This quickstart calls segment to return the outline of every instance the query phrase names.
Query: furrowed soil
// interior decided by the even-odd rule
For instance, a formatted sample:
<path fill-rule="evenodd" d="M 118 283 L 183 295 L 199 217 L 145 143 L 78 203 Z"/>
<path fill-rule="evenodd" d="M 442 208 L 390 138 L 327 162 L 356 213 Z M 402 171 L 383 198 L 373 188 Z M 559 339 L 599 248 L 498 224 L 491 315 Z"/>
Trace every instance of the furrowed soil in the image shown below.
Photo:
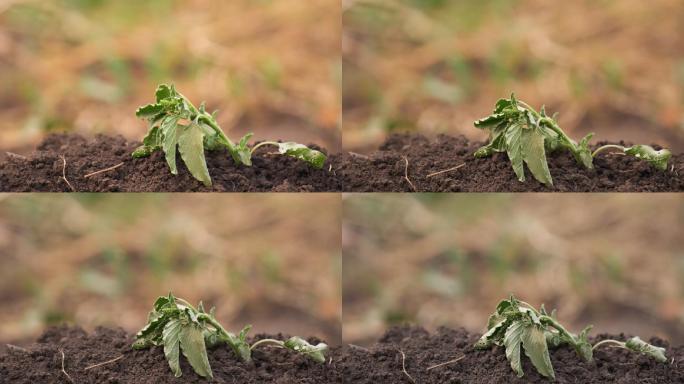
<path fill-rule="evenodd" d="M 0 354 L 0 383 L 25 384 L 33 383 L 98 384 L 130 383 L 141 384 L 184 383 L 206 383 L 210 382 L 195 374 L 185 358 L 181 356 L 182 377 L 176 379 L 171 372 L 161 347 L 144 350 L 131 350 L 133 337 L 122 330 L 99 328 L 92 334 L 88 334 L 78 327 L 57 327 L 48 330 L 33 344 L 22 349 L 11 348 Z M 316 384 L 343 383 L 336 367 L 336 348 L 331 349 L 332 363 L 319 364 L 303 356 L 284 349 L 271 347 L 259 348 L 253 352 L 253 365 L 242 362 L 227 346 L 210 349 L 209 358 L 214 377 L 211 383 L 234 383 L 249 384 L 266 383 L 289 384 Z M 121 357 L 120 360 L 86 370 L 90 366 Z M 283 335 L 257 335 L 256 339 L 275 337 L 282 340 Z M 64 370 L 66 374 L 62 371 L 62 351 L 64 355 Z M 315 338 L 309 342 L 319 342 Z"/>
<path fill-rule="evenodd" d="M 480 335 L 469 333 L 462 329 L 457 330 L 442 328 L 431 334 L 421 328 L 405 326 L 389 329 L 377 343 L 368 349 L 356 346 L 345 346 L 340 353 L 337 363 L 345 382 L 360 384 L 383 383 L 417 383 L 424 384 L 465 383 L 504 384 L 531 383 L 550 383 L 551 381 L 538 374 L 527 357 L 523 354 L 524 377 L 519 378 L 513 372 L 502 348 L 496 347 L 489 350 L 476 351 L 472 347 Z M 579 358 L 571 347 L 562 347 L 551 350 L 551 359 L 556 375 L 556 383 L 604 384 L 609 383 L 629 384 L 644 383 L 657 384 L 684 383 L 684 346 L 671 347 L 661 339 L 654 338 L 649 341 L 655 345 L 667 348 L 668 363 L 660 363 L 650 358 L 618 348 L 601 348 L 595 351 L 595 362 L 588 363 Z M 624 340 L 625 336 L 599 335 L 596 340 L 610 338 Z M 461 360 L 428 370 L 432 366 L 451 361 L 464 356 Z"/>
<path fill-rule="evenodd" d="M 156 152 L 147 158 L 133 159 L 131 154 L 141 143 L 128 141 L 120 136 L 114 137 L 99 135 L 91 139 L 72 134 L 55 134 L 47 137 L 34 152 L 26 156 L 3 153 L 0 158 L 0 192 L 157 192 L 244 192 L 248 191 L 307 192 L 341 191 L 341 183 L 333 171 L 337 158 L 331 156 L 322 169 L 315 169 L 301 161 L 288 157 L 270 154 L 271 149 L 265 147 L 259 148 L 253 157 L 253 165 L 249 167 L 236 165 L 226 150 L 206 152 L 207 164 L 213 183 L 210 189 L 192 177 L 178 155 L 178 175 L 171 174 L 161 151 Z M 120 165 L 120 167 L 86 178 L 88 174 Z M 63 179 L 64 174 L 69 184 Z"/>
<path fill-rule="evenodd" d="M 550 172 L 554 183 L 554 187 L 547 187 L 535 180 L 526 167 L 526 182 L 518 182 L 506 153 L 498 153 L 489 158 L 478 159 L 473 156 L 474 152 L 485 143 L 471 142 L 463 136 L 455 137 L 440 135 L 431 140 L 421 135 L 402 134 L 390 136 L 377 152 L 367 155 L 345 152 L 336 167 L 337 173 L 341 177 L 344 192 L 523 192 L 529 191 L 548 192 L 596 192 L 605 191 L 634 192 L 653 192 L 684 191 L 684 154 L 673 155 L 667 171 L 657 170 L 646 162 L 630 156 L 602 153 L 594 160 L 595 170 L 588 170 L 579 165 L 568 151 L 558 151 L 547 155 Z M 595 144 L 594 149 L 607 142 Z M 445 169 L 449 171 L 430 176 Z"/>

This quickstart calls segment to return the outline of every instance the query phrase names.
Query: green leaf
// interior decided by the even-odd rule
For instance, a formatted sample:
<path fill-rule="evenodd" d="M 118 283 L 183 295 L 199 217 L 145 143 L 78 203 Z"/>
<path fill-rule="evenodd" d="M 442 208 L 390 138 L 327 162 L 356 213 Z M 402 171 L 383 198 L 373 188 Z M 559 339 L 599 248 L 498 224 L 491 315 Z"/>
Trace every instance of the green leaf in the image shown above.
<path fill-rule="evenodd" d="M 188 361 L 198 375 L 205 377 L 214 378 L 209 363 L 203 333 L 201 329 L 195 324 L 189 324 L 182 327 L 179 337 L 181 350 Z"/>
<path fill-rule="evenodd" d="M 512 106 L 513 106 L 513 102 L 511 100 L 507 99 L 499 99 L 496 103 L 494 111 L 495 115 L 497 113 L 501 113 L 506 109 Z"/>
<path fill-rule="evenodd" d="M 516 321 L 507 328 L 504 339 L 504 343 L 506 356 L 510 363 L 511 367 L 518 377 L 522 377 L 524 374 L 522 367 L 521 356 L 521 351 L 522 338 L 526 328 L 530 326 L 521 321 Z"/>
<path fill-rule="evenodd" d="M 650 356 L 662 363 L 667 362 L 667 358 L 665 354 L 665 349 L 661 347 L 657 347 L 645 342 L 638 337 L 634 337 L 626 341 L 625 346 L 629 349 L 636 352 Z"/>
<path fill-rule="evenodd" d="M 180 344 L 180 334 L 182 326 L 181 320 L 177 319 L 171 319 L 166 325 L 163 330 L 164 352 L 167 360 L 172 371 L 176 377 L 180 377 L 182 375 L 179 358 L 180 354 L 179 350 Z"/>
<path fill-rule="evenodd" d="M 304 145 L 293 142 L 286 142 L 282 143 L 278 143 L 279 153 L 288 156 L 304 161 L 312 166 L 316 168 L 322 168 L 326 160 L 326 155 L 319 151 L 311 149 Z"/>
<path fill-rule="evenodd" d="M 132 154 L 133 159 L 134 158 L 141 158 L 150 156 L 156 149 L 152 147 L 143 145 L 136 148 Z"/>
<path fill-rule="evenodd" d="M 179 119 L 173 116 L 170 116 L 162 121 L 161 128 L 163 139 L 162 147 L 165 154 L 165 158 L 172 174 L 177 175 L 178 173 L 176 160 L 177 148 L 179 138 L 185 127 L 177 124 Z"/>
<path fill-rule="evenodd" d="M 555 378 L 555 374 L 551 363 L 547 345 L 546 342 L 546 337 L 542 328 L 538 326 L 527 326 L 521 336 L 522 344 L 526 354 L 540 374 L 546 377 Z"/>
<path fill-rule="evenodd" d="M 284 347 L 285 347 L 299 353 L 303 354 L 308 357 L 319 363 L 324 363 L 326 359 L 325 354 L 328 350 L 327 344 L 323 343 L 318 343 L 316 346 L 312 345 L 305 340 L 299 337 L 294 336 L 284 342 Z"/>
<path fill-rule="evenodd" d="M 522 148 L 522 140 L 523 130 L 522 126 L 516 123 L 508 128 L 505 134 L 505 142 L 506 144 L 508 157 L 512 164 L 513 169 L 519 181 L 524 182 L 525 178 Z"/>
<path fill-rule="evenodd" d="M 202 182 L 205 186 L 210 187 L 212 184 L 206 163 L 203 141 L 204 133 L 200 126 L 192 122 L 188 127 L 184 128 L 178 139 L 178 147 L 182 158 L 191 174 L 198 180 Z"/>
<path fill-rule="evenodd" d="M 544 136 L 541 130 L 535 127 L 524 129 L 522 129 L 522 134 L 520 138 L 522 156 L 535 179 L 548 186 L 552 186 L 553 184 L 547 162 L 544 141 Z"/>
<path fill-rule="evenodd" d="M 490 316 L 490 325 L 492 321 L 492 317 L 497 316 L 498 322 L 491 325 L 486 333 L 482 335 L 478 341 L 474 346 L 474 348 L 479 349 L 485 349 L 489 348 L 494 345 L 501 345 L 503 338 L 504 340 L 505 333 L 510 323 L 509 318 L 501 317 L 497 315 L 492 315 L 494 316 Z"/>
<path fill-rule="evenodd" d="M 140 118 L 148 119 L 153 118 L 164 110 L 164 106 L 160 104 L 149 104 L 136 109 L 136 116 Z"/>
<path fill-rule="evenodd" d="M 495 113 L 489 116 L 478 120 L 474 122 L 475 127 L 482 129 L 485 129 L 497 126 L 504 121 L 505 117 L 504 113 Z"/>
<path fill-rule="evenodd" d="M 578 355 L 588 362 L 593 362 L 593 349 L 591 343 L 589 342 L 588 335 L 593 326 L 590 325 L 584 328 L 577 337 L 575 341 L 575 348 Z"/>
<path fill-rule="evenodd" d="M 248 141 L 253 135 L 252 133 L 248 133 L 243 136 L 235 148 L 235 153 L 231 153 L 235 161 L 239 164 L 243 164 L 247 166 L 251 166 L 252 164 L 251 158 L 252 154 L 251 150 L 248 146 Z"/>
<path fill-rule="evenodd" d="M 590 133 L 583 137 L 577 147 L 576 151 L 573 153 L 575 157 L 576 161 L 588 169 L 594 169 L 593 162 L 593 158 L 591 150 L 589 147 L 589 143 L 590 139 L 594 136 L 594 133 Z"/>
<path fill-rule="evenodd" d="M 159 85 L 155 93 L 157 103 L 161 102 L 163 100 L 171 97 L 176 95 L 175 89 L 171 86 L 164 84 L 160 84 L 162 85 Z"/>
<path fill-rule="evenodd" d="M 668 149 L 656 150 L 652 147 L 647 145 L 635 145 L 624 150 L 625 154 L 627 154 L 647 161 L 653 166 L 665 172 L 667 169 L 668 162 L 672 155 Z"/>

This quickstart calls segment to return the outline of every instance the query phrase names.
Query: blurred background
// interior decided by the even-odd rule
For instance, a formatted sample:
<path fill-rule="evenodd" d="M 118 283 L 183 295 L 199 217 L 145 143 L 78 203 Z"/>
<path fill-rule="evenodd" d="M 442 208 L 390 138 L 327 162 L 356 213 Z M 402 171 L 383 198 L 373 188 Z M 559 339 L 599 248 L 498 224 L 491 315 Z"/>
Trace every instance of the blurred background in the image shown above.
<path fill-rule="evenodd" d="M 343 203 L 343 337 L 345 342 L 367 344 L 380 336 L 388 326 L 407 322 L 422 325 L 432 330 L 439 326 L 464 327 L 472 332 L 484 332 L 489 315 L 500 301 L 511 293 L 538 307 L 544 302 L 548 310 L 557 308 L 560 321 L 576 332 L 589 324 L 595 324 L 594 335 L 600 332 L 637 334 L 643 337 L 660 336 L 679 344 L 684 343 L 684 198 L 678 195 L 597 194 L 551 195 L 470 194 L 451 195 L 424 194 L 416 196 L 375 195 L 347 195 Z"/>
<path fill-rule="evenodd" d="M 340 201 L 338 195 L 231 195 L 146 195 L 82 195 L 76 196 L 0 195 L 0 343 L 30 341 L 49 325 L 67 323 L 80 325 L 89 331 L 99 325 L 122 327 L 133 334 L 143 327 L 155 299 L 170 292 L 193 303 L 203 300 L 206 307 L 216 306 L 218 318 L 227 329 L 237 331 L 247 324 L 254 324 L 253 333 L 268 332 L 320 337 L 331 343 L 340 343 L 341 292 Z"/>
<path fill-rule="evenodd" d="M 339 150 L 341 105 L 340 2 L 333 0 L 116 0 L 0 0 L 0 146 L 4 149 L 30 149 L 48 132 L 65 131 L 91 135 L 96 133 L 121 134 L 130 139 L 141 139 L 146 132 L 146 124 L 136 118 L 134 113 L 138 106 L 153 101 L 157 83 L 171 82 L 197 105 L 205 99 L 208 111 L 219 110 L 218 122 L 230 137 L 238 137 L 247 132 L 255 132 L 254 140 L 283 139 L 322 145 L 332 151 Z"/>
<path fill-rule="evenodd" d="M 473 121 L 490 113 L 496 100 L 513 92 L 536 108 L 546 103 L 548 112 L 559 112 L 560 125 L 574 138 L 594 131 L 598 140 L 624 140 L 665 145 L 684 152 L 684 2 L 677 0 L 583 0 L 563 2 L 540 0 L 343 0 L 343 60 L 344 146 L 346 150 L 367 151 L 378 145 L 390 132 L 409 131 L 432 135 L 438 133 L 463 134 L 472 139 L 483 140 L 486 134 L 474 128 Z"/>

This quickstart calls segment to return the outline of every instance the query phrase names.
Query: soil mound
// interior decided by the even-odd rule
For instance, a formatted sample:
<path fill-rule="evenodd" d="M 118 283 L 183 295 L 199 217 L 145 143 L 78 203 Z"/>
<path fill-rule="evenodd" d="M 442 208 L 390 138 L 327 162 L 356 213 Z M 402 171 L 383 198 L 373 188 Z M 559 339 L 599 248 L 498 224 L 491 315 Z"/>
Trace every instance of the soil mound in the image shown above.
<path fill-rule="evenodd" d="M 73 190 L 63 179 L 64 174 L 75 191 L 82 192 L 247 192 L 320 192 L 341 191 L 341 184 L 334 172 L 336 157 L 329 158 L 323 169 L 315 169 L 304 163 L 293 158 L 268 154 L 270 149 L 262 147 L 256 151 L 252 167 L 236 166 L 226 150 L 206 152 L 207 163 L 213 183 L 212 188 L 207 188 L 191 176 L 184 164 L 178 156 L 178 176 L 171 174 L 161 151 L 156 152 L 148 158 L 136 159 L 131 157 L 132 151 L 141 143 L 127 141 L 121 136 L 114 137 L 98 135 L 91 140 L 74 134 L 58 134 L 48 136 L 35 152 L 26 157 L 6 154 L 0 162 L 0 192 L 68 192 Z M 88 178 L 84 175 L 122 164 L 120 167 Z M 66 159 L 66 169 L 62 158 Z"/>
<path fill-rule="evenodd" d="M 99 328 L 91 335 L 79 328 L 67 327 L 51 328 L 24 351 L 12 348 L 0 355 L 0 383 L 25 384 L 33 383 L 50 384 L 56 383 L 101 384 L 128 383 L 134 384 L 199 383 L 205 384 L 210 382 L 195 374 L 185 358 L 181 358 L 182 377 L 176 379 L 171 372 L 161 347 L 138 351 L 130 349 L 133 337 L 122 330 Z M 239 360 L 230 348 L 218 347 L 209 351 L 209 359 L 214 375 L 213 383 L 234 383 L 249 384 L 266 383 L 289 384 L 322 384 L 343 383 L 336 369 L 336 349 L 331 350 L 332 363 L 319 364 L 305 357 L 287 350 L 271 347 L 255 350 L 253 356 L 254 364 L 250 365 Z M 120 360 L 84 371 L 89 366 L 114 359 L 123 356 Z M 257 339 L 269 337 L 283 338 L 283 335 L 256 335 Z M 62 371 L 62 350 L 64 354 L 64 369 L 70 377 L 71 382 Z M 310 342 L 319 342 L 315 338 Z"/>
<path fill-rule="evenodd" d="M 489 350 L 475 350 L 471 347 L 478 339 L 480 335 L 469 333 L 462 329 L 441 328 L 432 334 L 421 328 L 405 326 L 390 329 L 375 345 L 368 349 L 350 346 L 344 347 L 338 358 L 338 367 L 346 382 L 358 384 L 385 383 L 411 383 L 402 369 L 402 362 L 415 383 L 426 384 L 465 383 L 501 384 L 532 383 L 552 383 L 538 374 L 527 358 L 523 357 L 525 375 L 520 379 L 512 371 L 502 348 L 495 347 Z M 588 363 L 579 358 L 574 350 L 567 346 L 551 350 L 551 358 L 556 376 L 556 383 L 575 383 L 592 384 L 619 383 L 623 384 L 650 383 L 655 384 L 684 383 L 684 345 L 673 349 L 665 341 L 655 338 L 649 341 L 655 345 L 667 348 L 668 363 L 659 363 L 650 358 L 617 348 L 600 348 L 595 353 L 595 363 Z M 427 368 L 461 357 L 466 356 L 459 361 L 429 370 Z M 599 335 L 596 340 L 607 338 L 625 339 L 624 335 L 615 336 Z"/>
<path fill-rule="evenodd" d="M 471 142 L 463 136 L 455 137 L 439 135 L 433 141 L 421 135 L 403 134 L 392 136 L 375 152 L 367 156 L 350 153 L 344 154 L 335 168 L 342 179 L 343 191 L 352 192 L 523 192 L 531 191 L 548 192 L 597 192 L 601 191 L 636 192 L 651 192 L 684 191 L 684 154 L 674 155 L 670 162 L 670 168 L 665 172 L 656 169 L 646 162 L 633 157 L 615 154 L 601 154 L 594 161 L 595 170 L 588 170 L 580 166 L 568 151 L 556 151 L 548 156 L 549 167 L 555 187 L 549 188 L 536 181 L 526 168 L 526 182 L 518 182 L 506 153 L 499 153 L 490 158 L 478 159 L 472 154 L 485 143 Z M 454 168 L 463 164 L 460 168 L 429 177 L 430 174 Z M 595 148 L 607 143 L 596 143 Z M 411 184 L 406 180 L 407 173 Z"/>

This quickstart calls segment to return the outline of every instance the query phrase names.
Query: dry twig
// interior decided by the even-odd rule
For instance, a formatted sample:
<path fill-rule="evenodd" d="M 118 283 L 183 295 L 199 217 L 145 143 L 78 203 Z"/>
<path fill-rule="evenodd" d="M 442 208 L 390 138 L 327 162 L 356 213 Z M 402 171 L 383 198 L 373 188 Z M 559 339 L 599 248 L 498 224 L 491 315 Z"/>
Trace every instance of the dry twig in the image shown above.
<path fill-rule="evenodd" d="M 74 382 L 70 375 L 66 372 L 65 367 L 65 355 L 63 350 L 62 349 L 58 349 L 61 354 L 61 371 L 66 377 L 69 381 L 69 382 L 74 383 Z"/>
<path fill-rule="evenodd" d="M 446 362 L 431 366 L 426 369 L 426 371 L 429 371 L 436 368 L 451 364 L 459 361 L 466 357 L 464 355 L 457 358 Z"/>
<path fill-rule="evenodd" d="M 111 167 L 105 169 L 90 173 L 84 176 L 84 178 L 88 178 L 99 174 L 114 170 L 124 165 L 124 162 L 121 162 L 121 163 Z"/>
<path fill-rule="evenodd" d="M 467 164 L 465 163 L 464 163 L 457 166 L 444 170 L 432 173 L 427 175 L 426 178 L 428 178 L 441 174 L 453 171 L 461 168 Z"/>
<path fill-rule="evenodd" d="M 402 356 L 402 369 L 403 373 L 407 376 L 410 381 L 415 384 L 416 383 L 412 376 L 408 373 L 405 366 L 405 362 L 406 358 L 405 354 L 402 350 L 398 350 Z"/>
<path fill-rule="evenodd" d="M 72 191 L 72 192 L 76 192 L 75 188 L 72 185 L 68 180 L 66 177 L 66 160 L 64 155 L 60 155 L 61 160 L 62 158 L 63 164 L 63 172 L 62 179 L 65 181 Z"/>
<path fill-rule="evenodd" d="M 415 186 L 409 178 L 408 176 L 408 172 L 409 162 L 406 156 L 403 156 L 403 158 L 405 162 L 405 177 L 404 175 L 405 180 L 409 183 L 415 193 L 417 190 Z"/>
<path fill-rule="evenodd" d="M 124 355 L 122 355 L 118 357 L 107 361 L 89 366 L 83 369 L 85 371 L 98 367 L 109 364 L 113 363 L 124 358 Z"/>

